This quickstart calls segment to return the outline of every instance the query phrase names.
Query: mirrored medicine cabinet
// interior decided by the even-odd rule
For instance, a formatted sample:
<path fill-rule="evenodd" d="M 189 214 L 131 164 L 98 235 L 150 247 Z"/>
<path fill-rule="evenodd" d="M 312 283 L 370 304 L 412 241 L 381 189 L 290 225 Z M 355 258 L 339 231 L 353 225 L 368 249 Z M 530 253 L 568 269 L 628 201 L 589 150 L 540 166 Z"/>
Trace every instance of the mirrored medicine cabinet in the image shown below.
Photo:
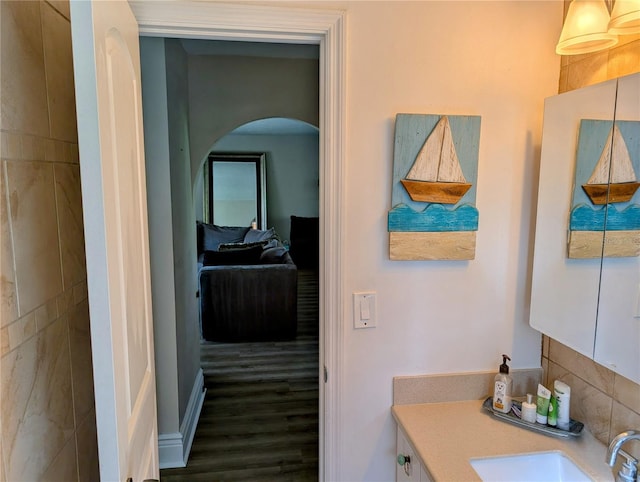
<path fill-rule="evenodd" d="M 640 173 L 640 73 L 623 77 L 551 97 L 545 101 L 531 297 L 530 326 L 627 378 L 640 384 L 640 190 L 638 184 Z"/>

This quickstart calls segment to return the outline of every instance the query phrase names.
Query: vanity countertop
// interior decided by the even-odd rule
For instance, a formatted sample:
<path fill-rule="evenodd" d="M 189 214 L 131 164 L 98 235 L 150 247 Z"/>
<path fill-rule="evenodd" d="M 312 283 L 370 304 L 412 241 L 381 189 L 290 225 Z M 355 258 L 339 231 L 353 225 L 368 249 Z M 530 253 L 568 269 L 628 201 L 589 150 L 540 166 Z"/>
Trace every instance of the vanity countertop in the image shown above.
<path fill-rule="evenodd" d="M 477 458 L 538 452 L 562 451 L 596 481 L 613 481 L 613 473 L 605 461 L 606 447 L 591 435 L 585 428 L 580 437 L 562 438 L 552 437 L 510 424 L 497 418 L 482 408 L 482 400 L 404 405 L 396 405 L 392 407 L 392 414 L 434 481 L 451 481 L 455 480 L 480 481 L 479 477 L 468 461 L 473 458 Z"/>

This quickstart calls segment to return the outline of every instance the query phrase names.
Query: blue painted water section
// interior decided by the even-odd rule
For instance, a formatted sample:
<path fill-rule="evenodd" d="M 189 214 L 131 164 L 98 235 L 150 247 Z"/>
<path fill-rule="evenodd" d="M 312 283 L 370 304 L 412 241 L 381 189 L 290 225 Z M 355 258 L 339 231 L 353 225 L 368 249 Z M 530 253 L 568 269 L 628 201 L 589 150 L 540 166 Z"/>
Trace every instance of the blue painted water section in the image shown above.
<path fill-rule="evenodd" d="M 404 203 L 390 210 L 388 216 L 388 232 L 444 232 L 467 231 L 478 231 L 479 214 L 477 209 L 473 206 L 466 204 L 453 209 L 448 209 L 440 204 L 429 204 L 423 211 L 416 211 Z"/>
<path fill-rule="evenodd" d="M 605 222 L 605 213 L 606 215 L 606 230 L 615 231 L 627 230 L 631 231 L 636 230 L 640 230 L 640 205 L 637 204 L 626 207 L 620 210 L 614 205 L 607 205 L 608 212 L 603 205 L 597 209 L 593 209 L 590 205 L 582 204 L 574 208 L 571 213 L 570 224 L 570 230 L 575 231 L 603 231 Z"/>

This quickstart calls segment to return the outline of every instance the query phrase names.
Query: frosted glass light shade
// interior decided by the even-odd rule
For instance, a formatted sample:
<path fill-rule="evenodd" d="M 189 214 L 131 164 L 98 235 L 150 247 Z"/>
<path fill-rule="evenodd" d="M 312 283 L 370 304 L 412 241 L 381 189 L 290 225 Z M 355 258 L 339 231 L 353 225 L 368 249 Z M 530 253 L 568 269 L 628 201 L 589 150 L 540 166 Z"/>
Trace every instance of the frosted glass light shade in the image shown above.
<path fill-rule="evenodd" d="M 570 4 L 564 24 L 556 50 L 559 55 L 571 55 L 589 53 L 612 47 L 618 42 L 617 36 L 608 32 L 610 16 L 604 0 L 573 0 Z"/>
<path fill-rule="evenodd" d="M 616 0 L 613 7 L 609 24 L 609 28 L 608 32 L 611 34 L 623 35 L 628 34 L 640 33 L 640 0 Z"/>

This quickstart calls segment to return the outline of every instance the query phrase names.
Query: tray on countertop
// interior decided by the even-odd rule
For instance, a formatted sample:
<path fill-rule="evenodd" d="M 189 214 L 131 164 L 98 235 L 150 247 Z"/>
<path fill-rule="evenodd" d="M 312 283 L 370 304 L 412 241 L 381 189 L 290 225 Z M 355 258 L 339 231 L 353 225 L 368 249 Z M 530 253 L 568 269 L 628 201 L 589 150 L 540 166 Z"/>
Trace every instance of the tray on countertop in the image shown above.
<path fill-rule="evenodd" d="M 502 420 L 537 432 L 552 436 L 567 438 L 580 436 L 584 427 L 583 423 L 570 418 L 570 423 L 569 430 L 564 430 L 551 426 L 528 422 L 521 419 L 513 413 L 513 410 L 506 413 L 499 412 L 493 409 L 493 397 L 489 396 L 483 403 L 483 408 Z M 513 404 L 517 409 L 521 410 L 521 402 L 513 400 Z"/>

